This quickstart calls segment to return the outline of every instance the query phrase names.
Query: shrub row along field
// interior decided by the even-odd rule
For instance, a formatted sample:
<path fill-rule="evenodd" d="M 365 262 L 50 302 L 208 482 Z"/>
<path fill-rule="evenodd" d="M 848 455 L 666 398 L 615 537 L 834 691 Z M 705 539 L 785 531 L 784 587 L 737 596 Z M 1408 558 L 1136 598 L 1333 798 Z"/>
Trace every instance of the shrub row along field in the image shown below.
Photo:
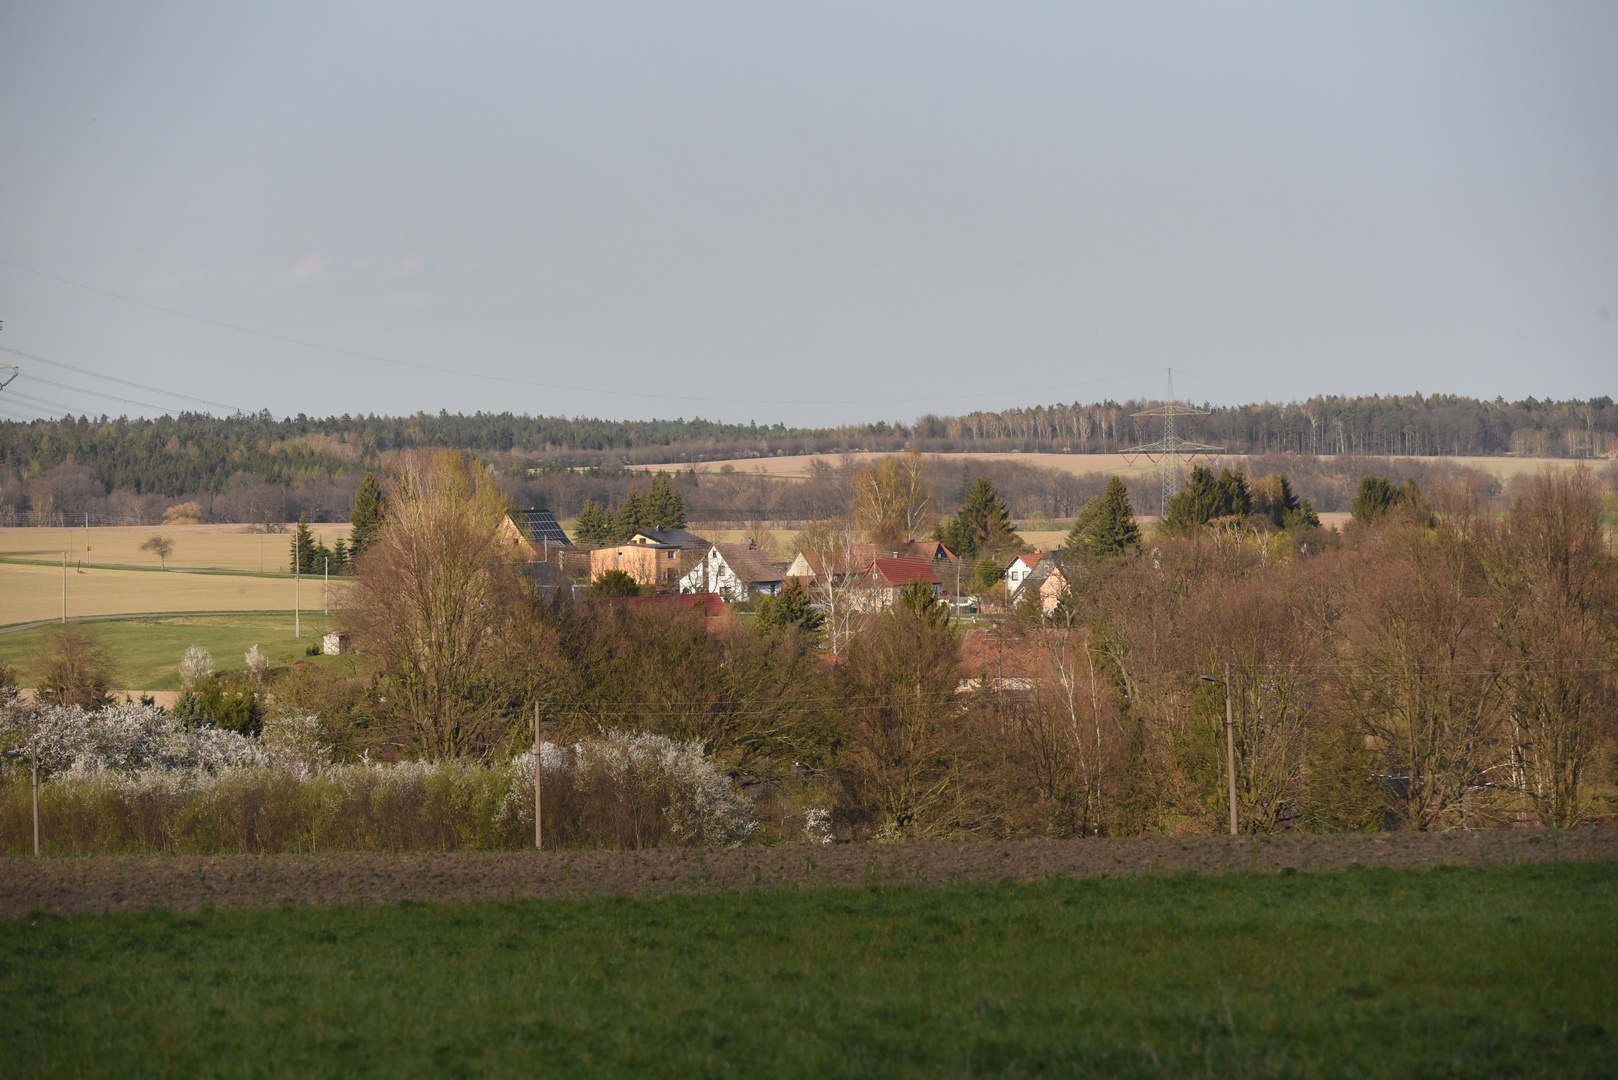
<path fill-rule="evenodd" d="M 1609 974 L 1618 938 L 1618 877 L 1612 864 L 1561 864 L 1542 867 L 965 885 L 943 888 L 625 898 L 484 905 L 23 917 L 0 934 L 0 1052 L 8 1075 L 457 1075 L 499 1073 L 623 1076 L 1115 1075 L 1120 1076 L 1610 1076 L 1617 997 Z"/>

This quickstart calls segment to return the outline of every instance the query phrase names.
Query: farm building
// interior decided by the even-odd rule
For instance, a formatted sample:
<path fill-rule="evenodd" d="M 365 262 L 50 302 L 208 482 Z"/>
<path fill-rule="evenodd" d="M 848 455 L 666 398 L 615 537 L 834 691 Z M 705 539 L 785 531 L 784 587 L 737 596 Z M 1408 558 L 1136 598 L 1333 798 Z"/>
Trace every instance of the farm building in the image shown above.
<path fill-rule="evenodd" d="M 634 533 L 626 543 L 597 549 L 590 553 L 590 577 L 594 579 L 609 570 L 617 569 L 629 574 L 637 583 L 676 588 L 682 578 L 702 561 L 710 542 L 684 530 L 644 530 Z"/>

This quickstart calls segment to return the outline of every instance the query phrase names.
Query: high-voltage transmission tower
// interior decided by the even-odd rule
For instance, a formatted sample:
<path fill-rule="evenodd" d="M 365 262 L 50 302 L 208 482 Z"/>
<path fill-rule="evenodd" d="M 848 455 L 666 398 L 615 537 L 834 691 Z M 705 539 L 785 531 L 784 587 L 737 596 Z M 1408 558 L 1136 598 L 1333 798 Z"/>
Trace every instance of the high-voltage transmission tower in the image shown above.
<path fill-rule="evenodd" d="M 1137 417 L 1161 417 L 1163 421 L 1163 437 L 1156 442 L 1127 448 L 1120 452 L 1133 464 L 1142 456 L 1159 468 L 1161 484 L 1160 513 L 1165 513 L 1169 502 L 1185 482 L 1187 463 L 1198 455 L 1220 452 L 1225 448 L 1187 441 L 1178 436 L 1175 421 L 1176 416 L 1206 415 L 1207 411 L 1175 400 L 1172 381 L 1172 369 L 1168 369 L 1167 394 L 1162 405 L 1133 415 Z"/>

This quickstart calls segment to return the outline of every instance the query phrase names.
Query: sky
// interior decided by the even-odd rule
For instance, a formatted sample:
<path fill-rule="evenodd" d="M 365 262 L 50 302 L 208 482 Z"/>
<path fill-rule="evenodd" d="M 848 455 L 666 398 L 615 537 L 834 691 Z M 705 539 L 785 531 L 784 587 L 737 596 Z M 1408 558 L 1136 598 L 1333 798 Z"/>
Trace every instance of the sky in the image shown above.
<path fill-rule="evenodd" d="M 1607 3 L 629 4 L 37 4 L 0 0 L 0 345 L 22 373 L 0 396 L 0 417 L 269 409 L 274 415 L 500 411 L 627 418 L 688 417 L 818 426 L 1050 403 L 1163 396 L 1170 368 L 1177 396 L 1217 405 L 1333 394 L 1448 393 L 1514 399 L 1618 395 L 1618 4 Z"/>

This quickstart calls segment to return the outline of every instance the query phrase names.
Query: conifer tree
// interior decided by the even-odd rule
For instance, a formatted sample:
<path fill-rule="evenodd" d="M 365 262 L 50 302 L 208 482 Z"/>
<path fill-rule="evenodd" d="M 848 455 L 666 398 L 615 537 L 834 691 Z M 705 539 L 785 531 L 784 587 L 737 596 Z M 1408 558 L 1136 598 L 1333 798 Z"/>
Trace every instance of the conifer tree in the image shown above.
<path fill-rule="evenodd" d="M 960 511 L 935 529 L 934 538 L 941 541 L 958 556 L 967 558 L 1007 551 L 1021 544 L 1022 540 L 1012 524 L 1008 511 L 990 479 L 980 476 L 967 491 Z"/>
<path fill-rule="evenodd" d="M 1253 510 L 1253 499 L 1244 474 L 1224 469 L 1217 479 L 1208 467 L 1194 466 L 1189 480 L 1169 502 L 1162 520 L 1164 530 L 1174 534 L 1187 535 L 1200 526 L 1220 518 L 1235 517 L 1246 518 Z"/>
<path fill-rule="evenodd" d="M 825 619 L 814 607 L 811 598 L 798 577 L 788 578 L 786 585 L 778 595 L 764 597 L 759 601 L 757 609 L 757 627 L 762 634 L 798 627 L 810 632 L 819 630 Z"/>
<path fill-rule="evenodd" d="M 314 570 L 315 543 L 309 528 L 307 515 L 303 514 L 299 517 L 290 546 L 289 565 L 296 573 L 307 574 Z"/>
<path fill-rule="evenodd" d="M 1383 517 L 1403 499 L 1405 491 L 1385 478 L 1368 475 L 1362 479 L 1352 505 L 1352 518 L 1365 523 L 1372 523 Z"/>
<path fill-rule="evenodd" d="M 349 559 L 357 559 L 374 541 L 383 517 L 384 505 L 381 489 L 373 474 L 368 472 L 358 490 L 350 520 L 352 526 L 349 544 Z"/>
<path fill-rule="evenodd" d="M 659 472 L 653 475 L 650 489 L 642 504 L 642 524 L 638 527 L 662 530 L 685 528 L 683 496 L 673 485 L 667 473 Z"/>
<path fill-rule="evenodd" d="M 627 541 L 634 532 L 646 528 L 644 502 L 637 489 L 632 487 L 619 506 L 615 518 L 611 540 L 620 543 Z"/>
<path fill-rule="evenodd" d="M 1081 510 L 1064 542 L 1063 549 L 1069 556 L 1086 555 L 1093 557 L 1103 557 L 1120 554 L 1132 548 L 1140 548 L 1141 536 L 1128 493 L 1120 478 L 1113 476 L 1103 494 L 1090 499 Z"/>
<path fill-rule="evenodd" d="M 586 500 L 577 517 L 574 530 L 574 539 L 577 544 L 589 546 L 600 546 L 608 543 L 613 527 L 613 522 L 605 509 L 593 500 Z"/>

